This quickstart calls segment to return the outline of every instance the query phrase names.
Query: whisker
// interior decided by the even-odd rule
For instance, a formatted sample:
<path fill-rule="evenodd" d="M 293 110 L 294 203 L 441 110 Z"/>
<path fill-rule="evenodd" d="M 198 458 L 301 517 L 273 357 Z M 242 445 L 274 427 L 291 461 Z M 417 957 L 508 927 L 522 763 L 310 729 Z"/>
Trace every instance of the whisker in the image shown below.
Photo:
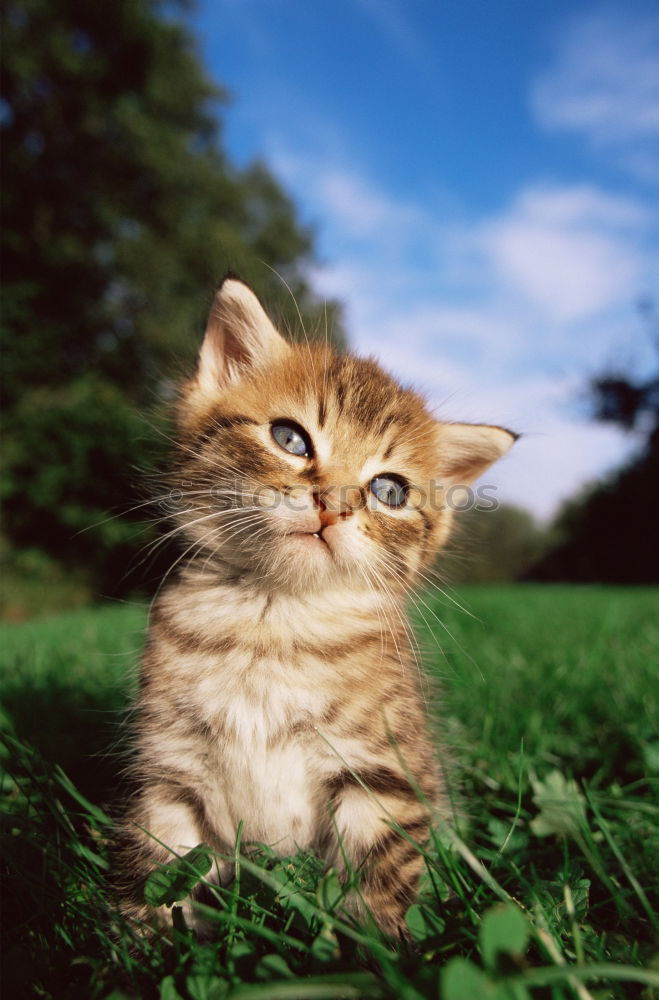
<path fill-rule="evenodd" d="M 291 288 L 283 276 L 273 267 L 265 261 L 261 261 L 281 282 L 288 292 L 295 307 L 297 314 L 305 340 L 313 373 L 316 392 L 318 391 L 317 374 L 315 370 L 312 350 L 310 341 L 299 306 Z"/>
<path fill-rule="evenodd" d="M 455 646 L 472 664 L 482 679 L 483 673 L 476 660 L 472 657 L 445 623 L 424 600 L 418 592 L 414 591 L 412 587 L 402 579 L 398 580 L 405 591 L 407 599 L 412 602 L 427 628 L 444 659 L 448 661 L 445 653 L 438 641 L 430 624 L 417 603 L 420 601 L 440 627 L 445 631 Z M 390 572 L 394 572 L 387 562 L 383 563 Z M 376 561 L 383 558 L 379 553 L 375 553 Z M 453 602 L 459 607 L 458 602 Z"/>

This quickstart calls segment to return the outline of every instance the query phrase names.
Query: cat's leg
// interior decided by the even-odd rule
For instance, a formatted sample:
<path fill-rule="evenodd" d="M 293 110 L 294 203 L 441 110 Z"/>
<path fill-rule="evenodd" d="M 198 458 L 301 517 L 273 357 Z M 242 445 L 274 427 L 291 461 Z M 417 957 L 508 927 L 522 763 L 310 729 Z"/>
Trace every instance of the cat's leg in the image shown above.
<path fill-rule="evenodd" d="M 202 842 L 213 843 L 215 839 L 204 814 L 203 803 L 190 791 L 168 783 L 147 785 L 142 790 L 118 829 L 116 841 L 115 883 L 120 899 L 120 909 L 124 916 L 141 924 L 165 929 L 171 926 L 171 909 L 165 906 L 154 908 L 149 906 L 144 899 L 144 888 L 146 880 L 155 867 L 184 854 Z M 202 923 L 195 914 L 191 899 L 181 903 L 186 922 L 199 931 L 203 930 Z M 225 881 L 227 873 L 215 868 L 220 862 L 216 860 L 214 868 L 207 878 L 217 881 Z"/>
<path fill-rule="evenodd" d="M 367 791 L 353 774 L 343 773 L 332 783 L 342 785 L 340 792 L 333 796 L 334 841 L 326 855 L 329 864 L 334 865 L 345 875 L 346 869 L 359 870 L 361 900 L 356 896 L 348 900 L 351 907 L 359 913 L 363 911 L 365 905 L 385 933 L 393 935 L 406 935 L 405 912 L 415 899 L 419 880 L 424 864 L 423 857 L 418 845 L 423 845 L 428 838 L 429 826 L 429 811 L 418 799 L 406 781 L 390 772 L 382 770 L 378 773 L 381 792 Z M 390 784 L 397 786 L 395 791 L 387 790 L 381 779 L 390 774 Z"/>

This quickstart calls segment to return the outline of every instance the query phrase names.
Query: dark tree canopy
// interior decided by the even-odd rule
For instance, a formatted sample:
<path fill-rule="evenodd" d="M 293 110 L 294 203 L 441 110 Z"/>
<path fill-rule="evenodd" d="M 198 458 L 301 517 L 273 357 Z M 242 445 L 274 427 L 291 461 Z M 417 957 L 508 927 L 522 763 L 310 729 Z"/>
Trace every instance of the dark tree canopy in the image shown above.
<path fill-rule="evenodd" d="M 311 234 L 297 223 L 292 204 L 264 166 L 257 164 L 241 172 L 232 168 L 221 151 L 214 109 L 226 96 L 209 82 L 198 62 L 189 36 L 178 22 L 163 15 L 173 4 L 147 0 L 7 0 L 4 7 L 3 144 L 5 151 L 2 218 L 8 403 L 14 402 L 29 385 L 57 384 L 89 370 L 106 374 L 134 399 L 141 399 L 163 364 L 166 371 L 173 353 L 193 355 L 196 332 L 215 284 L 229 266 L 253 281 L 266 299 L 286 315 L 292 315 L 285 288 L 261 261 L 280 272 L 293 289 L 304 313 L 321 313 L 302 275 L 311 250 Z"/>
<path fill-rule="evenodd" d="M 596 420 L 615 424 L 627 431 L 643 431 L 646 441 L 637 455 L 628 464 L 565 505 L 557 516 L 554 531 L 559 541 L 533 569 L 530 574 L 533 579 L 642 584 L 659 582 L 659 391 L 659 319 L 650 301 L 641 305 L 647 329 L 657 354 L 657 369 L 642 379 L 622 370 L 604 371 L 591 380 L 588 391 L 591 412 Z"/>
<path fill-rule="evenodd" d="M 214 287 L 229 268 L 249 281 L 285 327 L 299 334 L 296 305 L 284 283 L 290 286 L 308 331 L 343 342 L 337 304 L 326 304 L 315 296 L 304 276 L 313 251 L 312 233 L 299 222 L 291 200 L 261 162 L 238 171 L 223 153 L 217 114 L 227 95 L 208 79 L 181 18 L 186 4 L 152 0 L 2 0 L 3 51 L 1 121 L 4 158 L 2 195 L 3 341 L 4 402 L 8 443 L 4 492 L 6 529 L 19 547 L 35 543 L 58 556 L 77 527 L 86 527 L 85 508 L 97 510 L 98 495 L 129 495 L 108 443 L 113 424 L 125 429 L 131 407 L 152 406 L 167 390 L 170 379 L 192 363 Z M 55 481 L 52 504 L 62 491 L 81 514 L 78 520 L 51 508 L 46 532 L 43 509 Z M 86 421 L 83 401 L 93 376 L 106 407 Z M 89 441 L 97 436 L 93 462 L 83 469 L 77 439 Z M 46 408 L 59 443 L 48 456 Z M 131 465 L 141 448 L 125 455 L 126 476 L 135 477 Z M 92 503 L 85 482 L 94 479 L 95 498 Z M 77 474 L 66 476 L 75 451 Z M 37 507 L 28 499 L 40 495 Z"/>
<path fill-rule="evenodd" d="M 657 370 L 645 378 L 638 378 L 622 370 L 606 371 L 592 378 L 589 388 L 589 396 L 595 420 L 617 424 L 626 430 L 640 429 L 647 433 L 649 447 L 659 431 L 659 317 L 651 300 L 647 299 L 640 303 L 639 309 L 645 320 L 647 332 L 657 356 Z"/>

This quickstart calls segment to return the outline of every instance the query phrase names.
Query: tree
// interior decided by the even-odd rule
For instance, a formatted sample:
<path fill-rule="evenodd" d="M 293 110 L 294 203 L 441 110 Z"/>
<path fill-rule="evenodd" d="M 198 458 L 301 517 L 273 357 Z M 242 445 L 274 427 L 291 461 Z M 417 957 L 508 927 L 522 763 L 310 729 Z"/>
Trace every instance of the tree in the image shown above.
<path fill-rule="evenodd" d="M 546 547 L 546 532 L 535 521 L 529 512 L 510 504 L 502 504 L 491 510 L 472 509 L 457 515 L 455 534 L 447 553 L 439 557 L 437 570 L 452 583 L 464 582 L 477 583 L 512 581 L 524 574 L 538 559 Z"/>
<path fill-rule="evenodd" d="M 4 157 L 2 200 L 2 264 L 5 289 L 2 315 L 4 402 L 6 416 L 5 526 L 20 547 L 36 540 L 49 552 L 95 569 L 95 584 L 105 588 L 116 574 L 109 537 L 98 536 L 96 556 L 67 543 L 99 507 L 99 497 L 129 496 L 133 459 L 142 460 L 143 445 L 133 445 L 135 455 L 125 454 L 123 474 L 110 439 L 131 425 L 133 439 L 155 438 L 144 423 L 137 433 L 135 408 L 151 407 L 170 393 L 172 367 L 191 365 L 214 288 L 226 269 L 242 274 L 294 335 L 299 335 L 298 306 L 308 330 L 343 342 L 339 306 L 318 300 L 304 276 L 313 252 L 312 233 L 298 221 L 292 202 L 262 163 L 237 171 L 223 152 L 216 113 L 226 94 L 209 81 L 197 58 L 193 41 L 176 15 L 186 4 L 160 0 L 3 0 L 2 126 Z M 88 420 L 83 400 L 88 399 L 92 377 L 101 404 Z M 47 512 L 44 503 L 55 480 L 58 484 Z M 66 486 L 67 503 L 54 502 Z"/>
<path fill-rule="evenodd" d="M 589 394 L 593 416 L 597 420 L 616 424 L 626 430 L 643 430 L 647 435 L 649 448 L 656 447 L 659 433 L 659 317 L 651 299 L 643 299 L 639 304 L 639 310 L 645 321 L 648 336 L 657 354 L 657 370 L 645 378 L 638 378 L 627 372 L 620 370 L 606 371 L 590 380 Z"/>
<path fill-rule="evenodd" d="M 627 431 L 635 430 L 644 432 L 645 440 L 638 454 L 625 466 L 563 506 L 556 519 L 554 530 L 559 541 L 531 571 L 530 576 L 536 579 L 639 584 L 659 582 L 659 520 L 656 513 L 659 508 L 659 319 L 650 301 L 640 304 L 648 332 L 657 354 L 657 370 L 642 379 L 622 370 L 605 371 L 591 379 L 587 394 L 595 420 L 616 424 Z"/>

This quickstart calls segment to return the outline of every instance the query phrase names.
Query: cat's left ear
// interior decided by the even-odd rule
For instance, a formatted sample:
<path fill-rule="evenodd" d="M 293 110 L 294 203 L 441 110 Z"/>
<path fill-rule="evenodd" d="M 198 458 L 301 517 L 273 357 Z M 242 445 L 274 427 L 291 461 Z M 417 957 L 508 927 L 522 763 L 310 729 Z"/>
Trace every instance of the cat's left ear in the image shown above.
<path fill-rule="evenodd" d="M 504 428 L 496 426 L 453 423 L 439 423 L 437 437 L 440 459 L 439 482 L 446 487 L 461 485 L 466 486 L 470 484 L 486 471 L 491 465 L 505 454 L 519 436 Z"/>
<path fill-rule="evenodd" d="M 227 277 L 217 290 L 210 312 L 204 337 L 199 356 L 196 377 L 198 385 L 203 391 L 212 393 L 238 381 L 245 374 L 283 356 L 290 348 L 274 327 L 254 292 L 238 278 Z"/>

